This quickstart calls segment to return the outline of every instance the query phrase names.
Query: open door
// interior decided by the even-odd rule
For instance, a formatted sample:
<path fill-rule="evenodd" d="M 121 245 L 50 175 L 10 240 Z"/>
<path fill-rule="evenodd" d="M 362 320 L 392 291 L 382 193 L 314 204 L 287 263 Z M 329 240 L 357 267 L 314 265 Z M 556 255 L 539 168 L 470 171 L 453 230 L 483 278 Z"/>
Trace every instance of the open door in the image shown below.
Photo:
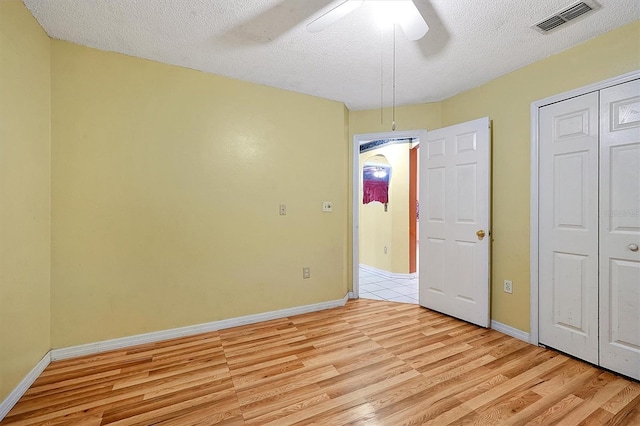
<path fill-rule="evenodd" d="M 420 249 L 419 256 L 419 305 L 488 328 L 490 317 L 489 307 L 490 279 L 489 275 L 490 245 L 490 122 L 487 117 L 476 120 L 428 132 L 425 139 L 421 140 L 420 159 L 420 186 L 421 222 L 419 232 Z"/>

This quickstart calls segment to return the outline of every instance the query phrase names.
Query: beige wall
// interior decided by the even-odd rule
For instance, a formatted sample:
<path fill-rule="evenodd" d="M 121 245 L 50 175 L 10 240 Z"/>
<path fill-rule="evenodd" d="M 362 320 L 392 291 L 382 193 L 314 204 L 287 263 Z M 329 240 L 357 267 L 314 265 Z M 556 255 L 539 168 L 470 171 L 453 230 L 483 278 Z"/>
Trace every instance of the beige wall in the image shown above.
<path fill-rule="evenodd" d="M 347 174 L 348 146 L 345 129 L 347 117 L 344 104 L 57 41 L 52 44 L 52 345 L 62 347 L 344 298 L 347 291 Z M 322 213 L 322 201 L 333 201 L 332 213 Z M 302 280 L 302 266 L 311 267 L 311 279 Z M 280 203 L 287 204 L 287 216 L 278 216 Z"/>
<path fill-rule="evenodd" d="M 383 204 L 376 202 L 362 204 L 363 194 L 362 177 L 360 177 L 359 192 L 360 215 L 359 220 L 359 255 L 360 263 L 378 269 L 395 273 L 408 274 L 409 270 L 409 177 L 409 143 L 388 145 L 360 154 L 360 176 L 366 161 L 377 155 L 384 155 L 392 168 L 392 172 L 389 189 L 389 199 L 388 208 L 385 213 Z M 387 253 L 383 250 L 387 246 Z"/>
<path fill-rule="evenodd" d="M 492 141 L 493 145 L 492 186 L 492 284 L 491 313 L 492 319 L 524 331 L 529 331 L 530 269 L 530 105 L 534 101 L 635 70 L 640 69 L 640 22 L 636 22 L 502 77 L 482 86 L 442 102 L 442 124 L 445 126 L 489 115 L 492 121 Z M 504 279 L 513 280 L 513 294 L 504 293 L 502 288 Z"/>
<path fill-rule="evenodd" d="M 350 286 L 352 205 L 351 163 L 353 134 L 390 131 L 390 112 L 387 108 L 383 125 L 378 110 L 348 112 L 343 104 L 56 41 L 50 41 L 19 0 L 1 0 L 0 5 L 0 315 L 0 399 L 4 398 L 51 347 L 62 347 L 341 298 Z M 435 128 L 489 115 L 493 121 L 493 203 L 492 318 L 521 330 L 529 330 L 529 106 L 532 101 L 640 68 L 640 24 L 636 22 L 443 102 L 397 108 L 397 130 Z M 514 280 L 514 295 L 500 292 L 505 277 Z M 333 213 L 321 213 L 321 202 L 334 201 Z M 311 266 L 312 279 L 303 281 L 301 267 Z M 280 203 L 288 204 L 288 216 L 277 215 Z"/>
<path fill-rule="evenodd" d="M 50 347 L 50 82 L 50 40 L 19 0 L 1 0 L 0 5 L 0 397 L 1 402 L 47 352 Z"/>
<path fill-rule="evenodd" d="M 530 275 L 529 261 L 530 137 L 530 104 L 534 101 L 622 74 L 640 69 L 640 22 L 636 22 L 603 35 L 559 54 L 555 55 L 439 103 L 408 106 L 397 109 L 396 115 L 400 130 L 423 128 L 433 129 L 487 116 L 491 118 L 493 126 L 492 203 L 492 242 L 491 315 L 492 319 L 524 331 L 529 331 Z M 390 123 L 380 124 L 380 110 L 350 112 L 350 134 L 390 131 Z M 514 294 L 505 294 L 501 288 L 504 279 L 513 280 Z M 386 110 L 385 117 L 391 117 Z"/>
<path fill-rule="evenodd" d="M 423 104 L 399 107 L 396 108 L 396 131 L 425 129 L 430 130 L 442 127 L 441 108 L 441 103 L 430 103 L 428 104 Z M 380 109 L 355 111 L 350 111 L 350 120 L 349 124 L 350 136 L 350 143 L 352 144 L 353 135 L 367 133 L 391 132 L 391 121 L 392 113 L 390 108 L 385 108 L 383 112 L 383 121 L 381 124 Z"/>

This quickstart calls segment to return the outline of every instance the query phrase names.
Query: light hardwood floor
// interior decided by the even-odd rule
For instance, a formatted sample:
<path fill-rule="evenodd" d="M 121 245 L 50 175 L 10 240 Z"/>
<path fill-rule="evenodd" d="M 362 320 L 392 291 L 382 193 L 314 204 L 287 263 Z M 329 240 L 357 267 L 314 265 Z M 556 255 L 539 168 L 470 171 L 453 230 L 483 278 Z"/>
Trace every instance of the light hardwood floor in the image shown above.
<path fill-rule="evenodd" d="M 52 363 L 1 423 L 5 425 L 266 425 L 344 425 L 463 424 L 486 425 L 640 425 L 640 384 L 599 369 L 556 352 L 539 348 L 492 330 L 486 330 L 410 304 L 361 299 L 348 302 L 344 307 L 95 355 Z"/>

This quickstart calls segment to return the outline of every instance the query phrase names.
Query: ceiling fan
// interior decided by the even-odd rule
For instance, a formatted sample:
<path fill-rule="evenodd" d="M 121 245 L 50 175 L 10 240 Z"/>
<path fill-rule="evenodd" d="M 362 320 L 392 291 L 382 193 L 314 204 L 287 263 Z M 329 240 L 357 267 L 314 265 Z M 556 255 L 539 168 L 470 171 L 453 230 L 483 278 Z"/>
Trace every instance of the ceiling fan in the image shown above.
<path fill-rule="evenodd" d="M 382 1 L 378 0 L 374 2 L 377 6 L 386 8 L 384 12 L 388 18 L 401 27 L 408 39 L 413 41 L 418 40 L 424 36 L 429 29 L 427 24 L 412 0 L 392 0 Z M 330 25 L 336 22 L 361 6 L 367 0 L 346 0 L 308 24 L 307 28 L 309 32 L 320 32 Z"/>

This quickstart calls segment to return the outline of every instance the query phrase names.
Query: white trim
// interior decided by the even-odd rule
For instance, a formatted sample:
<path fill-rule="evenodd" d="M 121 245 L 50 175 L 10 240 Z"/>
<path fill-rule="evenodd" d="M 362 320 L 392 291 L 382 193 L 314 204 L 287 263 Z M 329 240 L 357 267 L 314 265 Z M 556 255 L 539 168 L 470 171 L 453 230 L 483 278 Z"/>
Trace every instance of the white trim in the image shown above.
<path fill-rule="evenodd" d="M 71 358 L 124 348 L 132 346 L 203 333 L 276 319 L 344 306 L 352 293 L 348 293 L 341 299 L 307 305 L 240 317 L 154 332 L 81 345 L 65 348 L 51 350 L 51 360 L 54 361 Z"/>
<path fill-rule="evenodd" d="M 65 348 L 50 350 L 4 400 L 0 404 L 0 422 L 51 362 L 118 349 L 126 348 L 132 346 L 203 333 L 276 319 L 313 312 L 344 306 L 348 300 L 357 298 L 353 292 L 349 292 L 341 299 L 257 314 L 223 320 L 177 328 L 131 336 Z"/>
<path fill-rule="evenodd" d="M 353 135 L 353 155 L 352 190 L 353 194 L 352 205 L 352 262 L 353 268 L 352 273 L 353 293 L 355 298 L 359 297 L 359 204 L 360 160 L 360 155 L 359 148 L 361 144 L 369 141 L 376 140 L 396 138 L 407 138 L 422 139 L 426 138 L 427 129 L 418 129 L 416 130 L 398 131 L 377 133 L 357 134 Z"/>
<path fill-rule="evenodd" d="M 394 278 L 401 279 L 408 279 L 417 278 L 419 274 L 415 273 L 404 274 L 400 273 L 395 273 L 375 268 L 367 265 L 359 264 L 359 268 L 361 268 L 367 271 L 375 273 L 384 276 L 385 278 L 394 279 Z"/>
<path fill-rule="evenodd" d="M 351 239 L 352 255 L 352 293 L 354 294 L 354 298 L 359 298 L 359 189 L 360 175 L 359 166 L 360 157 L 359 148 L 361 141 L 354 135 L 353 143 L 352 174 L 352 235 Z"/>
<path fill-rule="evenodd" d="M 539 277 L 538 270 L 539 254 L 538 247 L 539 243 L 538 238 L 539 229 L 538 212 L 539 208 L 538 201 L 539 160 L 538 156 L 539 144 L 538 124 L 540 107 L 554 103 L 631 81 L 640 78 L 640 69 L 629 73 L 549 97 L 531 103 L 531 119 L 530 126 L 531 139 L 530 214 L 530 330 L 530 342 L 535 345 L 539 345 Z"/>
<path fill-rule="evenodd" d="M 491 329 L 529 343 L 530 343 L 530 334 L 526 332 L 496 321 L 491 319 Z"/>
<path fill-rule="evenodd" d="M 51 361 L 50 351 L 45 354 L 45 355 L 36 365 L 14 389 L 0 404 L 0 421 L 2 421 L 7 414 L 35 381 L 50 363 Z"/>
<path fill-rule="evenodd" d="M 538 173 L 539 162 L 538 143 L 538 119 L 540 106 L 535 102 L 531 104 L 531 118 L 530 127 L 531 137 L 530 162 L 531 166 L 530 187 L 530 331 L 531 344 L 538 345 L 538 325 L 539 321 L 538 294 L 538 236 L 539 228 L 538 205 L 539 178 Z"/>

